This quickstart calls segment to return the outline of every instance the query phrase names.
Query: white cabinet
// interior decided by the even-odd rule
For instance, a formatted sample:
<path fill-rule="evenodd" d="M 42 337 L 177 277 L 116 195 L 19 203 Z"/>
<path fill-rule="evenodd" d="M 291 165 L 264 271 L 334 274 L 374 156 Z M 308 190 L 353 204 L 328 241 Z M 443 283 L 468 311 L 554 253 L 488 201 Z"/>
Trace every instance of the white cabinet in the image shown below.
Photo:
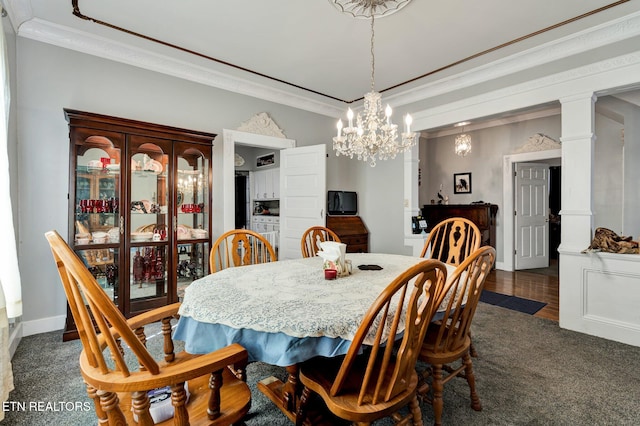
<path fill-rule="evenodd" d="M 279 168 L 272 169 L 261 171 L 257 171 L 252 173 L 253 189 L 252 194 L 254 200 L 261 200 L 278 199 L 280 195 L 280 181 Z"/>
<path fill-rule="evenodd" d="M 267 192 L 266 183 L 266 174 L 261 171 L 252 173 L 253 189 L 253 199 L 259 200 L 266 199 Z"/>
<path fill-rule="evenodd" d="M 279 231 L 279 217 L 275 216 L 269 216 L 253 215 L 251 229 L 259 233 L 271 232 L 275 231 Z"/>
<path fill-rule="evenodd" d="M 252 215 L 251 229 L 261 234 L 269 241 L 273 248 L 277 250 L 279 246 L 279 241 L 280 219 L 278 216 L 256 215 Z"/>
<path fill-rule="evenodd" d="M 280 168 L 276 169 L 271 170 L 272 194 L 274 199 L 279 199 L 280 197 Z"/>

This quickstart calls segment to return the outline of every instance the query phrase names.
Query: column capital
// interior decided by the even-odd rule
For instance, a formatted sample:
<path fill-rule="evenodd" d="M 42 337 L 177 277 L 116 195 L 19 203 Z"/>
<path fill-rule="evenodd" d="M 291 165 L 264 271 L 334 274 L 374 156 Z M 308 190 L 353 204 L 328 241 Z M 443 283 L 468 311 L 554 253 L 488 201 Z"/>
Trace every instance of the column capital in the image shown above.
<path fill-rule="evenodd" d="M 561 104 L 562 104 L 579 101 L 586 100 L 588 99 L 591 102 L 595 103 L 597 99 L 597 95 L 593 92 L 582 92 L 584 93 L 580 93 L 562 97 L 559 100 Z"/>

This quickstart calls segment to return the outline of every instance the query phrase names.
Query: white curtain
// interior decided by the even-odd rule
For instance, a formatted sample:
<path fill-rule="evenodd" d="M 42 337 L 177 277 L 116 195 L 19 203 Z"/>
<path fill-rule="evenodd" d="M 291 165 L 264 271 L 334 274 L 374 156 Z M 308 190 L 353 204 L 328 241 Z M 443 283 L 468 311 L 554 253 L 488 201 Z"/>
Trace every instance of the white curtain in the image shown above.
<path fill-rule="evenodd" d="M 0 377 L 2 384 L 0 391 L 0 402 L 6 401 L 13 386 L 13 377 L 8 343 L 9 335 L 8 318 L 16 318 L 22 315 L 21 288 L 11 204 L 8 147 L 8 132 L 10 96 L 10 85 L 6 41 L 1 18 L 0 20 L 0 160 L 0 232 L 4 235 L 3 242 L 0 247 Z M 4 411 L 0 409 L 0 420 L 4 419 Z"/>
<path fill-rule="evenodd" d="M 0 389 L 0 403 L 3 403 L 8 400 L 9 394 L 14 388 L 9 349 L 9 329 L 7 313 L 3 291 L 0 291 L 0 374 L 2 381 L 2 386 Z M 4 410 L 0 410 L 0 421 L 4 420 Z"/>

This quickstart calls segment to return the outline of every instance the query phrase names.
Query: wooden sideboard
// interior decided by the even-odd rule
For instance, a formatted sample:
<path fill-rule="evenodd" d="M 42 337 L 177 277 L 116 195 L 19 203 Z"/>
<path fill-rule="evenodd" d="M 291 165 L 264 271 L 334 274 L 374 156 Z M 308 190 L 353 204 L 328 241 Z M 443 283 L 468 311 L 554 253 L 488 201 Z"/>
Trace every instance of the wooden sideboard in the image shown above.
<path fill-rule="evenodd" d="M 482 234 L 482 246 L 489 245 L 496 249 L 496 218 L 498 206 L 494 204 L 460 204 L 458 205 L 428 204 L 423 206 L 422 211 L 422 215 L 427 222 L 427 233 L 431 231 L 433 227 L 443 220 L 454 217 L 462 217 L 470 220 L 478 227 Z"/>
<path fill-rule="evenodd" d="M 352 253 L 365 253 L 369 251 L 368 246 L 368 231 L 362 219 L 358 216 L 327 216 L 326 221 L 327 228 L 328 228 L 335 232 L 343 243 L 347 244 L 347 252 Z"/>

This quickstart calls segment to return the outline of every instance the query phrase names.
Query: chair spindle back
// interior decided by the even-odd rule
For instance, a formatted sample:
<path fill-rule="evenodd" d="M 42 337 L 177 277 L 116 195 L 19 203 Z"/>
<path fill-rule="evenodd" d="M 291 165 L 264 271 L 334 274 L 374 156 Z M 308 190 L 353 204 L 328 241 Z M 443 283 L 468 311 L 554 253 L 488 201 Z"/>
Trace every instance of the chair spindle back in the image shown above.
<path fill-rule="evenodd" d="M 275 252 L 270 243 L 260 234 L 254 231 L 243 229 L 234 229 L 223 234 L 213 244 L 210 255 L 210 268 L 212 273 L 228 268 L 253 264 L 265 263 L 277 260 Z"/>

